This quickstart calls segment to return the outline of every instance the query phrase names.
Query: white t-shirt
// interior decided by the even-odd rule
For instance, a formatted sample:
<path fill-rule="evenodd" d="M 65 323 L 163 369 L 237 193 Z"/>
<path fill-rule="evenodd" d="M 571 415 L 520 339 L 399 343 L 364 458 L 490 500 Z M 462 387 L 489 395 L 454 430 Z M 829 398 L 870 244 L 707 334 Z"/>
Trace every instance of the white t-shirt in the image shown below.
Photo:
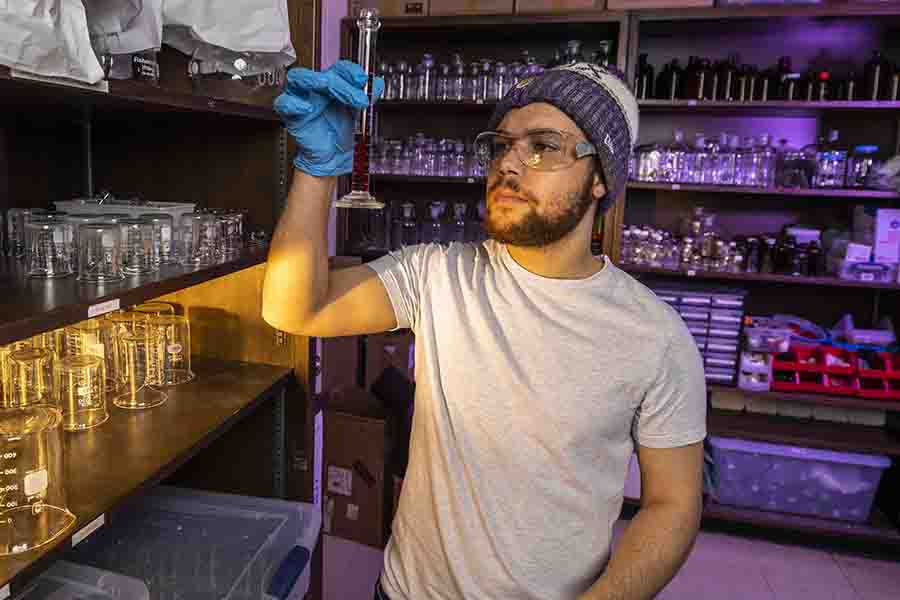
<path fill-rule="evenodd" d="M 411 328 L 415 335 L 416 398 L 408 466 L 392 536 L 386 550 L 382 585 L 392 600 L 573 600 L 597 580 L 609 559 L 612 528 L 620 513 L 627 469 L 635 441 L 647 447 L 679 447 L 705 439 L 706 396 L 702 362 L 692 338 L 677 313 L 637 281 L 607 261 L 601 272 L 582 280 L 549 279 L 533 274 L 516 263 L 503 244 L 490 240 L 482 244 L 424 245 L 408 247 L 369 263 L 387 289 L 400 328 Z"/>

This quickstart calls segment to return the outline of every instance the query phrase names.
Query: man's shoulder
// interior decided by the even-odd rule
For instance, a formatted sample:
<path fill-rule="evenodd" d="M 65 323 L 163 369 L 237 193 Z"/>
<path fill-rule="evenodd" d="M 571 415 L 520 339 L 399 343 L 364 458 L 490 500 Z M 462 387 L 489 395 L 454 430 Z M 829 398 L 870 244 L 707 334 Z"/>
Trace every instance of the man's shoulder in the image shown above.
<path fill-rule="evenodd" d="M 619 296 L 619 305 L 635 313 L 643 320 L 660 328 L 664 334 L 683 327 L 684 323 L 677 311 L 643 283 L 621 269 L 608 262 L 606 268 L 610 268 L 616 282 L 614 294 Z"/>

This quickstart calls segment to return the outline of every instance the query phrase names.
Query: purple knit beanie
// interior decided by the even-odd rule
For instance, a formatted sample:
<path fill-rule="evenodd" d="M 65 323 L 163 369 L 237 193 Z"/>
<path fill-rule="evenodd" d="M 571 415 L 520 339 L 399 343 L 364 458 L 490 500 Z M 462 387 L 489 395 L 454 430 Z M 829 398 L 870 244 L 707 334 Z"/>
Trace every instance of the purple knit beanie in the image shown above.
<path fill-rule="evenodd" d="M 598 150 L 598 157 L 607 188 L 607 195 L 600 200 L 599 213 L 605 212 L 622 191 L 628 176 L 628 161 L 638 134 L 638 109 L 636 99 L 616 69 L 587 63 L 577 63 L 550 69 L 538 76 L 521 81 L 500 100 L 489 122 L 489 129 L 495 130 L 509 110 L 538 102 L 549 103 L 562 111 L 576 123 Z"/>

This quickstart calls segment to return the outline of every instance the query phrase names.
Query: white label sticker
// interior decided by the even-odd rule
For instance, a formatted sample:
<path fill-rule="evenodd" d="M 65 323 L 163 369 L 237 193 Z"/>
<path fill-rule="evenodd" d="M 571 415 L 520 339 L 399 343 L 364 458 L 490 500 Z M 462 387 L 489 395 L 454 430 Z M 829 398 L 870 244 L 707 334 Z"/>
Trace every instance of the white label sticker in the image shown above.
<path fill-rule="evenodd" d="M 688 102 L 688 106 L 695 106 L 697 105 L 697 101 L 695 100 L 689 100 Z"/>
<path fill-rule="evenodd" d="M 55 77 L 44 76 L 23 71 L 16 69 L 10 69 L 10 76 L 14 79 L 21 79 L 30 80 L 57 85 L 79 88 L 104 93 L 109 93 L 109 82 L 105 79 L 95 84 L 91 84 Z"/>
<path fill-rule="evenodd" d="M 467 183 L 471 183 L 469 184 L 475 183 L 475 179 L 471 177 L 467 178 Z"/>
<path fill-rule="evenodd" d="M 359 506 L 355 504 L 348 504 L 346 511 L 346 518 L 349 520 L 354 521 L 358 520 L 359 516 Z"/>
<path fill-rule="evenodd" d="M 167 346 L 167 352 L 170 354 L 179 354 L 183 351 L 183 346 L 179 343 L 172 343 Z"/>
<path fill-rule="evenodd" d="M 687 276 L 692 277 L 696 275 L 696 271 L 691 269 L 686 272 Z"/>
<path fill-rule="evenodd" d="M 352 470 L 333 466 L 329 466 L 327 474 L 327 492 L 345 496 L 352 496 Z"/>
<path fill-rule="evenodd" d="M 88 318 L 91 318 L 117 310 L 120 308 L 120 300 L 118 298 L 91 306 L 88 310 Z"/>
<path fill-rule="evenodd" d="M 875 278 L 874 274 L 870 273 L 862 273 L 860 276 L 860 280 L 869 282 L 874 281 Z"/>
<path fill-rule="evenodd" d="M 105 515 L 102 514 L 95 519 L 72 536 L 72 547 L 74 547 L 80 543 L 105 524 Z"/>
<path fill-rule="evenodd" d="M 24 479 L 24 492 L 26 497 L 30 497 L 38 495 L 44 492 L 48 486 L 48 473 L 46 469 L 43 469 L 27 474 Z"/>
<path fill-rule="evenodd" d="M 671 189 L 674 190 L 679 190 L 681 189 L 681 185 L 679 184 L 672 184 Z"/>

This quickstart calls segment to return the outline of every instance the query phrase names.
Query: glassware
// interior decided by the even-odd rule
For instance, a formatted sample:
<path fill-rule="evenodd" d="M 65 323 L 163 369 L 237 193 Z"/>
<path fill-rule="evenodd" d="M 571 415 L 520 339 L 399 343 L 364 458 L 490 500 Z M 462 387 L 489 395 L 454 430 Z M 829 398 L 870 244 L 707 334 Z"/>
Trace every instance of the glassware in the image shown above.
<path fill-rule="evenodd" d="M 64 329 L 56 329 L 38 334 L 29 339 L 28 343 L 33 347 L 46 349 L 51 352 L 53 361 L 55 361 L 66 356 L 67 352 L 67 348 Z"/>
<path fill-rule="evenodd" d="M 149 274 L 158 271 L 159 263 L 154 261 L 155 251 L 155 239 L 153 223 L 140 218 L 121 219 L 118 224 L 122 241 L 122 271 L 127 275 L 137 276 Z"/>
<path fill-rule="evenodd" d="M 466 89 L 466 82 L 467 82 L 465 65 L 460 62 L 458 63 L 454 63 L 451 68 L 451 92 L 450 96 L 452 100 L 459 102 L 463 101 L 465 99 Z"/>
<path fill-rule="evenodd" d="M 27 258 L 27 276 L 38 278 L 56 278 L 69 276 L 74 274 L 73 226 L 62 217 L 48 217 L 37 220 L 32 220 L 26 224 L 26 228 L 30 242 L 30 248 Z"/>
<path fill-rule="evenodd" d="M 124 277 L 121 260 L 121 234 L 119 226 L 114 223 L 102 223 L 84 224 L 79 226 L 78 271 L 78 280 L 83 282 L 98 283 L 107 283 L 121 281 Z"/>
<path fill-rule="evenodd" d="M 187 267 L 203 267 L 215 263 L 218 228 L 215 216 L 207 213 L 188 213 L 181 216 L 179 232 L 181 238 L 179 256 L 180 264 Z"/>
<path fill-rule="evenodd" d="M 567 41 L 565 49 L 565 55 L 563 59 L 563 64 L 573 64 L 584 61 L 582 53 L 582 41 L 574 39 Z"/>
<path fill-rule="evenodd" d="M 430 202 L 429 209 L 429 218 L 425 219 L 421 224 L 420 239 L 421 243 L 439 243 L 443 241 L 444 231 L 444 227 L 442 219 L 445 206 L 443 202 L 438 201 Z"/>
<path fill-rule="evenodd" d="M 840 148 L 838 144 L 839 132 L 831 129 L 828 136 L 828 141 L 816 154 L 816 171 L 813 180 L 813 187 L 824 188 L 840 188 L 845 186 L 848 160 L 848 154 L 846 150 Z"/>
<path fill-rule="evenodd" d="M 217 236 L 219 240 L 217 247 L 222 257 L 229 258 L 239 255 L 243 247 L 243 243 L 240 232 L 241 228 L 240 223 L 241 218 L 240 214 L 229 210 L 218 210 L 213 212 L 216 218 L 217 230 Z"/>
<path fill-rule="evenodd" d="M 79 229 L 81 225 L 94 223 L 102 221 L 101 217 L 97 215 L 86 213 L 71 213 L 64 216 L 65 221 L 72 225 L 73 239 L 73 253 L 77 269 L 78 248 L 80 247 L 79 240 Z"/>
<path fill-rule="evenodd" d="M 369 154 L 374 132 L 374 107 L 367 106 L 358 111 L 354 131 L 354 153 L 350 192 L 335 202 L 336 207 L 363 209 L 383 208 L 384 204 L 376 199 L 370 192 Z M 357 62 L 369 76 L 362 90 L 371 99 L 373 76 L 375 72 L 375 61 L 377 37 L 381 25 L 378 10 L 369 8 L 361 8 L 357 22 L 359 33 Z M 433 80 L 433 60 L 430 64 L 430 74 Z"/>
<path fill-rule="evenodd" d="M 150 362 L 158 366 L 154 372 L 155 378 L 149 383 L 160 386 L 170 386 L 179 385 L 193 380 L 195 375 L 191 368 L 191 346 L 189 321 L 184 316 L 166 315 L 150 316 L 149 323 L 151 343 L 150 347 L 151 357 Z"/>
<path fill-rule="evenodd" d="M 437 154 L 436 159 L 436 175 L 442 177 L 448 177 L 450 173 L 450 168 L 452 156 L 452 140 L 442 139 L 437 143 L 436 150 Z"/>
<path fill-rule="evenodd" d="M 735 84 L 737 76 L 737 57 L 733 55 L 719 64 L 718 72 L 718 84 L 717 99 L 725 101 L 733 101 Z"/>
<path fill-rule="evenodd" d="M 735 162 L 735 185 L 742 186 L 756 186 L 758 169 L 756 163 L 755 143 L 752 137 L 748 137 L 743 140 L 742 145 L 737 148 Z"/>
<path fill-rule="evenodd" d="M 448 176 L 453 177 L 467 177 L 467 171 L 465 145 L 461 142 L 457 142 L 453 144 L 452 153 L 450 156 L 450 162 L 448 170 Z"/>
<path fill-rule="evenodd" d="M 483 98 L 480 94 L 479 80 L 481 73 L 481 63 L 474 62 L 469 64 L 467 70 L 467 74 L 465 82 L 464 100 L 471 102 L 483 102 Z"/>
<path fill-rule="evenodd" d="M 157 343 L 156 334 L 146 330 L 130 333 L 123 333 L 118 337 L 123 359 L 123 376 L 124 382 L 123 391 L 115 397 L 114 404 L 120 408 L 136 410 L 153 408 L 164 403 L 168 398 L 166 393 L 151 386 L 149 382 L 160 381 L 159 370 L 161 366 L 158 361 L 158 353 L 151 349 L 152 344 Z"/>
<path fill-rule="evenodd" d="M 382 101 L 394 101 L 398 99 L 396 89 L 396 81 L 393 66 L 384 61 L 378 62 L 376 74 L 384 79 L 385 86 L 382 97 Z"/>
<path fill-rule="evenodd" d="M 878 146 L 868 145 L 855 146 L 853 152 L 849 158 L 846 183 L 847 187 L 858 188 L 873 187 L 874 180 L 877 176 L 877 170 L 880 165 L 876 159 L 876 155 L 879 149 Z"/>
<path fill-rule="evenodd" d="M 879 100 L 888 78 L 889 64 L 880 51 L 874 51 L 872 57 L 865 65 L 863 82 L 862 99 L 872 101 Z"/>
<path fill-rule="evenodd" d="M 144 314 L 149 316 L 170 315 L 175 315 L 175 307 L 170 303 L 159 301 L 151 301 L 134 306 L 131 311 L 135 313 Z"/>
<path fill-rule="evenodd" d="M 68 509 L 64 482 L 65 462 L 61 428 L 61 416 L 59 410 L 48 406 L 32 406 L 24 408 L 0 410 L 0 491 L 0 556 L 14 555 L 38 548 L 57 539 L 74 525 L 76 518 Z"/>
<path fill-rule="evenodd" d="M 422 171 L 422 175 L 427 176 L 436 176 L 438 172 L 437 162 L 438 164 L 438 153 L 435 142 L 430 139 L 425 139 L 424 156 L 424 161 Z"/>
<path fill-rule="evenodd" d="M 637 172 L 636 176 L 638 181 L 649 182 L 654 182 L 661 181 L 662 172 L 665 167 L 663 163 L 664 157 L 664 151 L 662 147 L 657 144 L 648 144 L 637 148 Z"/>
<path fill-rule="evenodd" d="M 775 183 L 775 178 L 777 167 L 777 153 L 771 142 L 771 137 L 766 132 L 760 136 L 759 144 L 756 148 L 755 153 L 755 161 L 757 168 L 756 181 L 758 186 L 763 187 L 773 187 Z"/>
<path fill-rule="evenodd" d="M 451 84 L 452 80 L 451 73 L 451 67 L 447 64 L 440 64 L 437 70 L 438 75 L 437 75 L 435 96 L 435 100 L 439 102 L 447 102 L 454 99 Z"/>
<path fill-rule="evenodd" d="M 491 94 L 489 100 L 496 101 L 504 97 L 511 87 L 511 80 L 509 74 L 507 64 L 498 61 L 494 67 L 493 78 L 490 90 Z"/>
<path fill-rule="evenodd" d="M 436 82 L 436 77 L 435 64 L 432 55 L 426 53 L 423 57 L 422 61 L 417 68 L 417 87 L 418 85 L 417 100 L 425 102 L 431 102 L 435 100 Z"/>
<path fill-rule="evenodd" d="M 426 175 L 426 141 L 423 133 L 418 133 L 414 141 L 414 147 L 412 159 L 410 165 L 410 175 L 417 176 L 422 176 Z"/>
<path fill-rule="evenodd" d="M 174 222 L 173 218 L 170 214 L 162 213 L 152 213 L 148 214 L 140 214 L 139 218 L 151 224 L 153 229 L 152 260 L 156 266 L 164 264 L 174 264 L 176 261 L 176 256 L 174 240 Z"/>
<path fill-rule="evenodd" d="M 414 245 L 419 243 L 417 221 L 416 223 L 415 205 L 411 203 L 405 203 L 400 206 L 401 212 L 394 221 L 392 235 L 391 237 L 393 249 L 399 249 L 404 246 Z"/>
<path fill-rule="evenodd" d="M 684 173 L 686 158 L 689 149 L 684 142 L 684 133 L 680 130 L 675 130 L 673 134 L 673 140 L 671 144 L 665 148 L 660 157 L 660 170 L 657 181 L 664 182 L 676 182 L 680 181 Z"/>
<path fill-rule="evenodd" d="M 126 213 L 114 213 L 103 213 L 99 215 L 101 222 L 108 223 L 112 223 L 117 224 L 123 219 L 128 219 L 133 218 L 130 214 Z"/>
<path fill-rule="evenodd" d="M 68 357 L 54 364 L 54 388 L 57 406 L 61 409 L 63 430 L 72 431 L 88 429 L 99 426 L 109 419 L 106 403 L 106 384 L 105 365 L 103 359 L 87 354 Z"/>
<path fill-rule="evenodd" d="M 51 380 L 53 356 L 50 350 L 27 346 L 11 351 L 7 359 L 7 383 L 8 389 L 5 408 L 22 408 L 33 405 L 50 403 L 53 401 Z"/>
<path fill-rule="evenodd" d="M 118 354 L 117 330 L 114 322 L 107 319 L 91 319 L 65 328 L 65 337 L 68 356 L 79 356 L 88 355 L 98 357 L 104 361 L 104 374 L 106 378 L 106 391 L 111 394 L 117 391 L 122 382 L 121 365 L 121 358 Z"/>
<path fill-rule="evenodd" d="M 10 256 L 18 258 L 24 257 L 27 251 L 26 236 L 26 226 L 32 217 L 39 217 L 47 214 L 46 210 L 38 208 L 10 208 L 7 214 L 7 251 Z"/>
<path fill-rule="evenodd" d="M 649 63 L 648 58 L 648 54 L 640 54 L 637 69 L 637 73 L 634 87 L 635 95 L 638 100 L 652 99 L 654 97 L 653 92 L 654 82 L 654 69 Z"/>
<path fill-rule="evenodd" d="M 467 144 L 468 169 L 470 178 L 482 178 L 486 177 L 487 173 L 485 165 L 475 156 L 474 145 L 470 143 L 471 144 Z"/>
<path fill-rule="evenodd" d="M 458 202 L 453 204 L 453 219 L 447 228 L 446 239 L 447 243 L 456 242 L 462 243 L 467 241 L 466 234 L 468 224 L 467 219 L 468 205 L 464 202 Z"/>
<path fill-rule="evenodd" d="M 776 159 L 777 164 L 776 171 L 776 183 L 779 187 L 788 188 L 807 188 L 811 186 L 816 167 L 815 158 L 815 151 L 802 150 L 789 146 L 787 140 L 781 139 Z"/>
<path fill-rule="evenodd" d="M 400 60 L 395 67 L 396 95 L 398 100 L 407 101 L 414 100 L 416 91 L 410 84 L 410 69 L 409 65 L 406 61 Z"/>
<path fill-rule="evenodd" d="M 670 63 L 667 63 L 661 71 L 657 79 L 657 83 L 655 87 L 658 99 L 674 100 L 680 97 L 683 81 L 682 82 L 683 72 L 680 63 L 677 59 L 673 59 Z"/>
<path fill-rule="evenodd" d="M 716 183 L 720 185 L 734 185 L 737 142 L 736 135 L 732 146 L 732 139 L 728 134 L 723 132 L 720 136 L 719 145 Z"/>

